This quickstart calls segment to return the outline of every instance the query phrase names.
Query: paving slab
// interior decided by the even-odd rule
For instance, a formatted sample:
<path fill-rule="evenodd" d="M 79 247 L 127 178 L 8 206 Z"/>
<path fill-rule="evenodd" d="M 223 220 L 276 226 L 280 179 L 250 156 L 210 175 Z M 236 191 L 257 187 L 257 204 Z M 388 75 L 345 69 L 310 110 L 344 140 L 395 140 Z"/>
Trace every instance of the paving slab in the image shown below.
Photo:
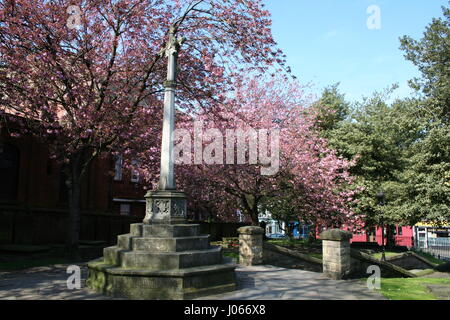
<path fill-rule="evenodd" d="M 441 300 L 450 300 L 450 286 L 448 285 L 427 285 L 427 287 L 431 292 L 433 294 Z"/>
<path fill-rule="evenodd" d="M 280 300 L 384 300 L 386 299 L 379 292 L 372 291 L 359 280 L 333 280 L 326 278 L 323 274 L 301 270 L 289 269 L 265 265 L 263 266 L 241 267 L 236 268 L 236 272 L 238 283 L 238 287 L 236 291 L 224 294 L 200 298 L 199 300 Z"/>
<path fill-rule="evenodd" d="M 82 280 L 82 289 L 75 289 L 71 290 L 67 288 L 67 280 L 70 275 L 66 272 L 68 265 L 52 265 L 54 266 L 37 267 L 19 271 L 7 272 L 0 272 L 0 300 L 66 300 L 102 300 L 111 298 L 89 291 L 85 286 Z M 85 279 L 87 275 L 87 268 L 86 264 L 77 264 L 80 266 L 82 279 Z"/>
<path fill-rule="evenodd" d="M 369 290 L 360 280 L 334 280 L 328 279 L 320 273 L 264 265 L 260 266 L 244 267 L 240 266 L 236 269 L 237 285 L 237 290 L 229 293 L 199 298 L 201 300 L 385 300 L 383 296 L 377 292 Z M 68 265 L 58 265 L 43 267 L 38 267 L 20 271 L 8 272 L 0 272 L 0 300 L 102 300 L 111 298 L 94 292 L 85 287 L 84 282 L 87 276 L 87 269 L 86 264 L 77 264 L 81 267 L 82 288 L 71 290 L 67 288 L 67 278 L 71 275 L 66 273 Z"/>

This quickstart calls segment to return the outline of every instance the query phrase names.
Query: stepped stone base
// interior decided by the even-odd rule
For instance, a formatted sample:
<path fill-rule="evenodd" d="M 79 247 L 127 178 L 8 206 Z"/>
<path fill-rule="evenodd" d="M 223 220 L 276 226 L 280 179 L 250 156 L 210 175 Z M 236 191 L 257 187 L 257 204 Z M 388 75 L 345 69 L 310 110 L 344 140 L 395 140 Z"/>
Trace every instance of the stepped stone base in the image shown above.
<path fill-rule="evenodd" d="M 118 268 L 111 265 L 104 264 L 102 260 L 98 260 L 88 264 L 89 274 L 87 282 L 88 287 L 109 296 L 136 299 L 180 300 L 189 299 L 232 291 L 236 289 L 235 280 L 235 266 L 231 264 L 226 264 L 203 267 L 198 267 L 175 270 L 160 271 L 134 270 L 123 268 Z"/>
<path fill-rule="evenodd" d="M 223 262 L 222 249 L 218 246 L 210 246 L 208 235 L 199 235 L 199 225 L 186 224 L 184 220 L 179 224 L 131 224 L 130 233 L 118 236 L 117 246 L 104 248 L 104 257 L 88 263 L 88 278 L 86 283 L 89 288 L 110 296 L 134 299 L 189 299 L 236 290 L 235 271 L 235 264 Z"/>

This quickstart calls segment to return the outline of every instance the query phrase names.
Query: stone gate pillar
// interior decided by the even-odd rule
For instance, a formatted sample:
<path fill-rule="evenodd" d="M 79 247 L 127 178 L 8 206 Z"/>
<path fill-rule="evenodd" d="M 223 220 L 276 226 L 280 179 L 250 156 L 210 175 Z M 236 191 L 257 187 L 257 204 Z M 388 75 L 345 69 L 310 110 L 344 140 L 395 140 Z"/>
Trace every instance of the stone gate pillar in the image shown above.
<path fill-rule="evenodd" d="M 320 234 L 320 239 L 322 240 L 323 262 L 323 273 L 328 277 L 336 280 L 343 279 L 346 275 L 350 273 L 351 269 L 350 244 L 349 240 L 352 238 L 352 233 L 338 229 L 331 229 L 325 231 Z"/>
<path fill-rule="evenodd" d="M 249 226 L 245 227 L 238 228 L 239 238 L 239 264 L 246 266 L 258 265 L 263 263 L 263 235 L 265 231 L 262 228 L 254 226 Z"/>

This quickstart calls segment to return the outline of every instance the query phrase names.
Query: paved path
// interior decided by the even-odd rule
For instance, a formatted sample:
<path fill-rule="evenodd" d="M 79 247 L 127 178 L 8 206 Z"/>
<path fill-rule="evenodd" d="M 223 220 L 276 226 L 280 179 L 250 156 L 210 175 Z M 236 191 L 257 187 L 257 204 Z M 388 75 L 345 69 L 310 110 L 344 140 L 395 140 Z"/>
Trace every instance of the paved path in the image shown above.
<path fill-rule="evenodd" d="M 331 300 L 358 299 L 384 299 L 380 294 L 371 291 L 359 280 L 343 281 L 329 280 L 319 273 L 268 266 L 255 266 L 253 267 L 237 267 L 238 290 L 226 294 L 201 298 L 211 300 L 217 299 L 224 300 L 258 300 L 262 299 L 271 300 L 293 300 L 326 299 Z M 80 290 L 67 290 L 66 281 L 69 275 L 66 271 L 67 265 L 56 265 L 47 267 L 37 267 L 21 271 L 9 272 L 0 272 L 0 299 L 57 300 L 112 299 L 92 292 L 83 286 Z M 86 265 L 80 265 L 82 272 L 82 279 L 86 278 L 87 273 Z"/>
<path fill-rule="evenodd" d="M 381 294 L 368 289 L 364 282 L 357 280 L 338 281 L 325 278 L 324 274 L 294 269 L 286 269 L 267 265 L 265 266 L 241 267 L 236 268 L 238 283 L 238 287 L 235 292 L 203 298 L 200 299 L 241 300 L 386 300 Z"/>
<path fill-rule="evenodd" d="M 423 278 L 439 278 L 450 279 L 450 273 L 448 272 L 433 272 L 433 273 L 420 277 Z"/>
<path fill-rule="evenodd" d="M 81 290 L 68 290 L 66 281 L 71 274 L 66 273 L 68 265 L 53 265 L 55 266 L 37 267 L 24 270 L 11 272 L 0 272 L 0 299 L 17 300 L 59 300 L 110 299 L 110 298 L 91 292 L 86 288 L 83 288 L 83 280 Z M 87 273 L 86 264 L 77 264 L 81 267 L 82 279 L 86 279 Z"/>

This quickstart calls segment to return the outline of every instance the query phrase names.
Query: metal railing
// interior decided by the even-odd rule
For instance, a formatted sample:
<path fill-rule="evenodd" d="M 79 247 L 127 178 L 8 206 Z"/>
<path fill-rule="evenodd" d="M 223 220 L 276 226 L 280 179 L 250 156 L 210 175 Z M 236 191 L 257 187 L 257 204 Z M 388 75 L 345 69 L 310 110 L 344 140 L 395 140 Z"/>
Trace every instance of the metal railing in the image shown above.
<path fill-rule="evenodd" d="M 442 260 L 446 260 L 450 261 L 450 238 L 430 238 L 426 239 L 420 238 L 415 240 L 415 249 L 432 255 L 437 258 Z"/>

